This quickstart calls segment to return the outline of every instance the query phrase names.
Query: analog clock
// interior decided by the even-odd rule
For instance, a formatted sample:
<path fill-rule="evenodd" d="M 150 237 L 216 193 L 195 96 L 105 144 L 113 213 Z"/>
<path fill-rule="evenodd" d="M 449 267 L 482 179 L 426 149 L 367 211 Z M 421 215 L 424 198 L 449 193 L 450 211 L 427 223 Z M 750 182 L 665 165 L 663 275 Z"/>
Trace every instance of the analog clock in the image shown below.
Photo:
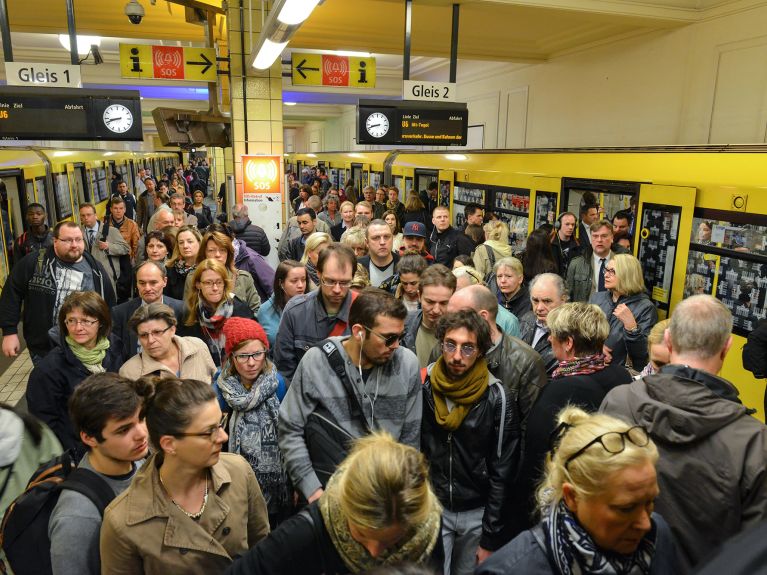
<path fill-rule="evenodd" d="M 111 131 L 117 133 L 123 133 L 128 131 L 132 126 L 134 121 L 132 112 L 126 106 L 119 104 L 112 104 L 106 108 L 103 114 L 103 121 L 106 127 Z"/>
<path fill-rule="evenodd" d="M 375 112 L 369 115 L 366 120 L 365 125 L 367 131 L 373 138 L 380 138 L 387 134 L 390 126 L 388 118 L 383 113 Z"/>

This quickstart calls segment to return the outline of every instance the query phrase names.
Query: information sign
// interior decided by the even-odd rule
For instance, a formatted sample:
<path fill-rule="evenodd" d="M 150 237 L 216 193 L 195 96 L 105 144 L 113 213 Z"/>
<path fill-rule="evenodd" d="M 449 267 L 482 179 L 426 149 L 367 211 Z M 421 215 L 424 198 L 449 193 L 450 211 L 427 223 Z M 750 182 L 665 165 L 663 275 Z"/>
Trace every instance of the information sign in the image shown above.
<path fill-rule="evenodd" d="M 292 85 L 302 85 L 336 87 L 375 88 L 376 72 L 376 62 L 374 57 L 357 57 L 322 54 L 292 52 Z"/>
<path fill-rule="evenodd" d="M 136 44 L 124 44 L 120 43 L 120 64 L 121 76 L 125 78 L 131 78 L 217 82 L 216 54 L 214 48 L 190 48 L 182 47 Z"/>

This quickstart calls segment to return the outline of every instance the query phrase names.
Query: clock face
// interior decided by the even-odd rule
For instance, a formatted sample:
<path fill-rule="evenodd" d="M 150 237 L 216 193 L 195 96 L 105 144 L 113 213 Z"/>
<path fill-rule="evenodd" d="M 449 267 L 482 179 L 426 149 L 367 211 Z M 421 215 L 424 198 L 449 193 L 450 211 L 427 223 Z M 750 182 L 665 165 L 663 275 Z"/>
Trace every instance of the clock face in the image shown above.
<path fill-rule="evenodd" d="M 107 107 L 103 114 L 103 120 L 106 127 L 111 131 L 117 133 L 123 133 L 129 130 L 133 124 L 133 113 L 126 107 L 119 104 L 114 104 Z"/>
<path fill-rule="evenodd" d="M 367 131 L 373 138 L 380 138 L 387 134 L 389 130 L 389 120 L 385 115 L 379 112 L 371 113 L 366 120 L 365 125 Z"/>

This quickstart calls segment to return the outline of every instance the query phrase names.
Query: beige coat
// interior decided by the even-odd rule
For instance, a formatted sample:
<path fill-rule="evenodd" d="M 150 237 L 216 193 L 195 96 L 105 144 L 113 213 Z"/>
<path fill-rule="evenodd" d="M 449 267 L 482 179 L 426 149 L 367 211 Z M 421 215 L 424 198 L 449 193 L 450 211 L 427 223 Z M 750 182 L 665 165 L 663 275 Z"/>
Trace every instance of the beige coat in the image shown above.
<path fill-rule="evenodd" d="M 206 343 L 197 337 L 182 337 L 175 335 L 173 340 L 179 348 L 181 357 L 180 377 L 186 379 L 194 379 L 206 382 L 212 383 L 213 377 L 217 370 Z M 142 352 L 129 359 L 118 371 L 121 376 L 134 380 L 146 375 L 157 375 L 167 377 L 176 377 L 177 374 L 173 373 L 168 367 L 153 359 L 147 354 Z"/>
<path fill-rule="evenodd" d="M 197 574 L 214 575 L 223 572 L 232 562 L 232 557 L 241 554 L 269 534 L 269 526 L 266 505 L 253 471 L 248 463 L 239 455 L 222 453 L 219 461 L 211 470 L 213 488 L 209 494 L 204 514 L 198 521 L 190 519 L 169 500 L 160 486 L 156 458 L 150 458 L 136 475 L 130 487 L 116 498 L 105 511 L 100 542 L 102 573 L 110 575 L 148 575 Z"/>

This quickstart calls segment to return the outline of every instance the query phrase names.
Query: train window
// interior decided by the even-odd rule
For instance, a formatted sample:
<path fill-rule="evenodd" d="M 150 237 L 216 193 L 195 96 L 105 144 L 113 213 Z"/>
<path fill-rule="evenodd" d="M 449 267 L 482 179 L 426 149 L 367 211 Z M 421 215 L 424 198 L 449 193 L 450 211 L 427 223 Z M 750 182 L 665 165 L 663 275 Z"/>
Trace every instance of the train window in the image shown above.
<path fill-rule="evenodd" d="M 109 185 L 107 181 L 105 168 L 95 168 L 96 181 L 96 185 L 94 189 L 94 193 L 96 197 L 96 201 L 99 202 L 106 200 L 108 195 Z"/>
<path fill-rule="evenodd" d="M 370 172 L 370 183 L 369 185 L 376 189 L 382 184 L 383 180 L 383 172 Z"/>
<path fill-rule="evenodd" d="M 415 189 L 419 191 L 426 191 L 428 187 L 431 182 L 437 181 L 438 177 L 438 172 L 434 171 L 420 170 L 415 170 Z"/>
<path fill-rule="evenodd" d="M 502 187 L 465 183 L 455 186 L 453 190 L 453 225 L 459 229 L 463 228 L 465 221 L 464 210 L 466 205 L 470 203 L 476 203 L 482 206 L 486 210 L 491 211 L 509 227 L 509 243 L 514 250 L 522 249 L 525 244 L 528 230 L 529 214 L 530 190 L 520 188 Z M 440 204 L 444 193 L 443 184 L 447 185 L 447 192 L 449 196 L 449 182 L 440 181 Z"/>
<path fill-rule="evenodd" d="M 30 203 L 36 203 L 34 188 L 34 182 L 31 180 L 26 180 L 26 206 Z"/>
<path fill-rule="evenodd" d="M 339 187 L 339 169 L 329 168 L 329 179 L 331 183 L 331 187 L 338 189 Z"/>
<path fill-rule="evenodd" d="M 638 258 L 642 263 L 643 279 L 653 301 L 659 309 L 669 310 L 669 299 L 673 278 L 675 257 L 678 241 L 681 208 L 673 206 L 663 206 L 655 204 L 645 203 L 642 210 L 641 231 L 639 235 L 639 245 Z"/>
<path fill-rule="evenodd" d="M 49 225 L 53 226 L 55 223 L 55 215 L 48 208 L 47 179 L 44 176 L 35 178 L 35 187 L 37 192 L 36 197 L 36 201 L 44 206 L 49 221 Z"/>
<path fill-rule="evenodd" d="M 402 191 L 404 186 L 405 178 L 402 176 L 394 176 L 393 179 L 393 184 L 398 190 Z"/>
<path fill-rule="evenodd" d="M 557 204 L 558 194 L 550 192 L 537 191 L 536 196 L 534 218 L 534 229 L 544 224 L 553 224 L 557 216 Z"/>
<path fill-rule="evenodd" d="M 73 213 L 68 176 L 66 172 L 62 173 L 57 173 L 53 174 L 54 188 L 54 201 L 57 221 L 63 220 L 70 217 Z"/>

